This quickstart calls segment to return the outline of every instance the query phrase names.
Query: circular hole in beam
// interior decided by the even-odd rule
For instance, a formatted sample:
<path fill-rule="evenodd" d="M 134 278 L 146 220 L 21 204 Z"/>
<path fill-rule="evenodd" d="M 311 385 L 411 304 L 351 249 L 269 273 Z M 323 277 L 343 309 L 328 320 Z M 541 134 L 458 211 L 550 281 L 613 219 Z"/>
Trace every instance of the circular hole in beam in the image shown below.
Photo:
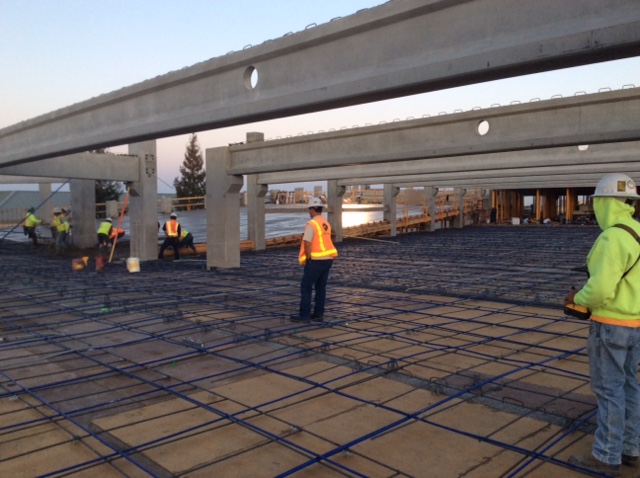
<path fill-rule="evenodd" d="M 252 90 L 256 88 L 258 84 L 259 77 L 258 70 L 253 66 L 248 66 L 245 70 L 243 77 L 245 86 L 248 90 Z"/>
<path fill-rule="evenodd" d="M 478 123 L 477 127 L 477 131 L 480 136 L 484 136 L 488 133 L 490 128 L 489 123 L 487 120 L 483 120 Z"/>

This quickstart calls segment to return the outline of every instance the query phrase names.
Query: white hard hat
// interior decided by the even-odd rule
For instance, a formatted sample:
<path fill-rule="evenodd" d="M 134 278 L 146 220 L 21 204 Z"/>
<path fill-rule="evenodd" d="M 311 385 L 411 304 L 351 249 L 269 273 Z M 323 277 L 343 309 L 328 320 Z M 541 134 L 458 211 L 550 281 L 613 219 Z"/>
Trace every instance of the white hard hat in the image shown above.
<path fill-rule="evenodd" d="M 53 209 L 53 214 L 60 214 L 61 212 L 61 210 L 60 209 L 56 207 L 56 208 Z"/>
<path fill-rule="evenodd" d="M 640 200 L 635 183 L 628 175 L 621 173 L 612 173 L 607 175 L 606 175 L 597 183 L 594 194 L 590 197 L 611 197 L 625 199 L 629 199 Z"/>
<path fill-rule="evenodd" d="M 177 214 L 175 213 L 171 213 L 170 216 L 170 218 L 177 218 Z"/>
<path fill-rule="evenodd" d="M 112 221 L 112 219 L 108 217 L 104 220 L 111 223 Z"/>
<path fill-rule="evenodd" d="M 321 200 L 320 198 L 315 197 L 311 197 L 308 202 L 308 208 L 323 207 L 324 205 Z"/>

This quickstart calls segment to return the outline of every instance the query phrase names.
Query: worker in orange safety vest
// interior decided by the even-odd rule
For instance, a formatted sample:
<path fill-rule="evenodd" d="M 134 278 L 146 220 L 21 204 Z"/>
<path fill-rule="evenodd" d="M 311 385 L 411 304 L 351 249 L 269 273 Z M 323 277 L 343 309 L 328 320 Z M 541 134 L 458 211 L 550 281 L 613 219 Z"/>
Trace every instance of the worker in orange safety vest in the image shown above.
<path fill-rule="evenodd" d="M 333 259 L 339 255 L 331 239 L 331 227 L 322 215 L 323 203 L 319 198 L 311 197 L 308 203 L 308 209 L 311 220 L 306 223 L 299 254 L 299 263 L 304 266 L 303 276 L 301 282 L 301 297 L 298 315 L 291 315 L 289 319 L 296 322 L 323 321 L 324 317 L 326 297 L 326 287 Z M 313 313 L 311 311 L 312 293 L 315 288 L 315 295 Z"/>
<path fill-rule="evenodd" d="M 165 233 L 165 238 L 161 246 L 158 259 L 162 259 L 165 251 L 168 247 L 172 247 L 174 251 L 174 256 L 175 260 L 180 260 L 179 250 L 181 231 L 181 227 L 177 219 L 177 215 L 174 213 L 170 213 L 170 220 L 164 223 L 162 229 Z"/>

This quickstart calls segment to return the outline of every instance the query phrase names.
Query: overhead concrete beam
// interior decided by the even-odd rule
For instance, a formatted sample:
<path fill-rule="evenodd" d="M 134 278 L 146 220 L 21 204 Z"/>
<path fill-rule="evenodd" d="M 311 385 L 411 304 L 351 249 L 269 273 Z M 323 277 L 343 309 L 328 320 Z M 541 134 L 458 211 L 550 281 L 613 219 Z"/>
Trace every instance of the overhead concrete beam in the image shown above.
<path fill-rule="evenodd" d="M 455 173 L 443 173 L 408 175 L 399 175 L 359 178 L 351 178 L 338 181 L 338 185 L 345 186 L 364 184 L 382 184 L 391 183 L 395 184 L 414 183 L 431 184 L 435 182 L 448 182 L 455 185 L 462 184 L 471 179 L 479 179 L 501 181 L 511 181 L 516 178 L 523 178 L 526 182 L 527 178 L 542 177 L 552 177 L 570 175 L 575 176 L 589 174 L 602 177 L 606 173 L 640 173 L 640 162 L 635 162 L 579 165 L 558 167 L 553 166 L 532 168 L 520 168 L 479 171 L 466 171 Z"/>
<path fill-rule="evenodd" d="M 58 183 L 62 183 L 66 181 L 66 178 L 37 177 L 21 176 L 0 176 L 0 184 L 37 184 Z"/>
<path fill-rule="evenodd" d="M 77 154 L 47 159 L 38 162 L 36 166 L 28 164 L 0 167 L 0 175 L 31 176 L 76 179 L 96 179 L 113 181 L 134 182 L 139 181 L 140 176 L 137 156 L 86 152 Z"/>
<path fill-rule="evenodd" d="M 391 2 L 238 52 L 219 57 L 94 98 L 0 130 L 0 164 L 7 165 L 111 146 L 352 105 L 555 69 L 636 56 L 640 47 L 640 11 L 636 0 L 592 0 L 516 2 L 509 0 L 405 0 Z"/>
<path fill-rule="evenodd" d="M 230 146 L 231 160 L 228 174 L 254 174 L 299 169 L 371 164 L 383 162 L 461 156 L 576 145 L 640 140 L 640 87 L 616 91 L 536 102 L 420 119 L 271 141 Z M 488 131 L 483 135 L 482 124 L 487 124 Z"/>
<path fill-rule="evenodd" d="M 498 178 L 470 179 L 462 181 L 435 181 L 429 182 L 429 186 L 434 186 L 440 189 L 444 188 L 465 187 L 472 189 L 482 188 L 493 189 L 513 189 L 513 185 L 517 185 L 521 188 L 526 188 L 538 187 L 542 188 L 557 187 L 570 187 L 593 186 L 601 179 L 604 174 L 587 174 L 581 175 L 577 174 L 575 175 L 562 175 L 550 177 L 546 176 L 525 177 L 504 179 Z M 416 187 L 425 182 L 408 183 L 393 183 L 397 186 L 406 187 Z M 640 175 L 640 172 L 629 173 L 632 178 Z"/>
<path fill-rule="evenodd" d="M 574 146 L 499 153 L 492 153 L 469 156 L 448 157 L 445 161 L 439 161 L 435 158 L 362 165 L 343 166 L 259 174 L 258 184 L 279 184 L 323 180 L 344 180 L 353 178 L 368 184 L 382 183 L 381 178 L 399 175 L 427 175 L 431 178 L 456 177 L 484 177 L 481 172 L 503 170 L 505 176 L 518 169 L 524 169 L 532 174 L 544 171 L 550 172 L 561 171 L 565 168 L 583 167 L 587 170 L 596 170 L 602 166 L 614 168 L 616 164 L 623 168 L 625 164 L 640 162 L 640 141 L 590 145 L 586 150 L 581 150 Z"/>

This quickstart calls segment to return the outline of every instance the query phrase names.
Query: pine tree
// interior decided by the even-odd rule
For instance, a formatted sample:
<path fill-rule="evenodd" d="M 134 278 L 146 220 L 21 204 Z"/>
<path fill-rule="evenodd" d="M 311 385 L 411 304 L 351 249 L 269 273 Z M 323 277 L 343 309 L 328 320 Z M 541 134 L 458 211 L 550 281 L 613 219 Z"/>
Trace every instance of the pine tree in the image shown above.
<path fill-rule="evenodd" d="M 110 200 L 119 200 L 120 195 L 122 192 L 122 185 L 120 182 L 107 180 L 96 180 L 95 185 L 95 197 L 96 203 L 100 204 L 105 203 Z M 89 151 L 93 153 L 111 154 L 106 148 L 101 149 Z"/>
<path fill-rule="evenodd" d="M 198 141 L 197 134 L 193 133 L 189 139 L 186 149 L 183 163 L 180 167 L 181 178 L 176 177 L 174 180 L 174 186 L 176 190 L 176 195 L 178 198 L 191 197 L 198 197 L 206 195 L 206 173 L 204 170 L 204 162 Z"/>

